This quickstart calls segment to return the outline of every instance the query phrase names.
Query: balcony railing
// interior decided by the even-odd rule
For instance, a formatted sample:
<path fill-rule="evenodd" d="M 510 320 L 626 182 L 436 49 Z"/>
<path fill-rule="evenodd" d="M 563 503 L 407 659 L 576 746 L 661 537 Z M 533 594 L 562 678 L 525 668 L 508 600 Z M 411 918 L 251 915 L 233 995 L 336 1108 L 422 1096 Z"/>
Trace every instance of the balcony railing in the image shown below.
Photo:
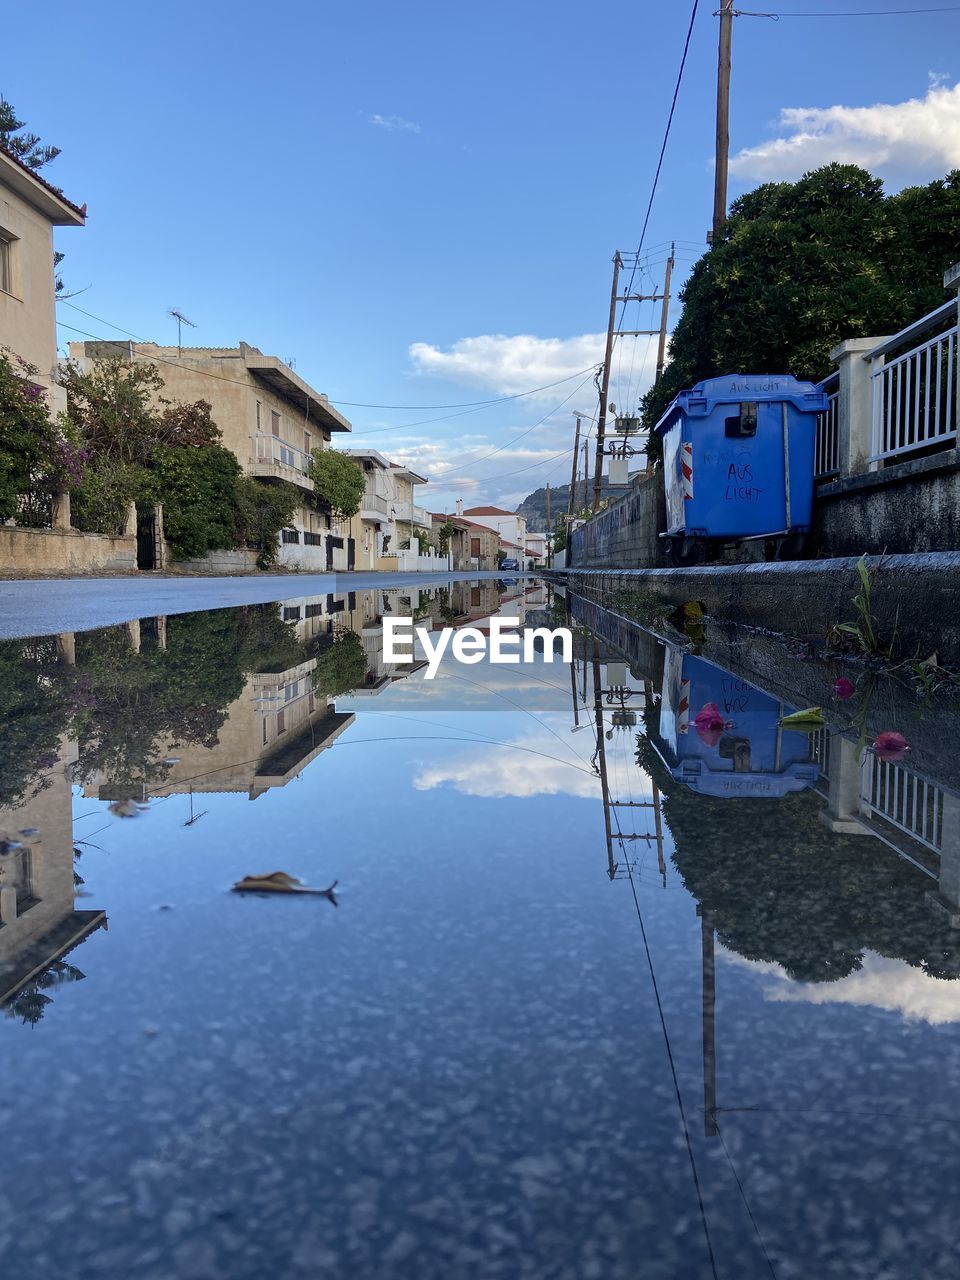
<path fill-rule="evenodd" d="M 288 467 L 304 476 L 309 474 L 310 455 L 303 450 L 296 447 L 279 438 L 267 433 L 253 433 L 253 438 L 256 464 L 272 464 Z"/>
<path fill-rule="evenodd" d="M 427 529 L 431 529 L 432 519 L 431 514 L 425 509 L 409 501 L 397 501 L 395 505 L 395 518 Z"/>
<path fill-rule="evenodd" d="M 818 415 L 816 430 L 815 463 L 815 479 L 824 480 L 836 476 L 839 472 L 839 372 L 834 372 L 819 385 L 828 395 L 828 410 Z"/>
<path fill-rule="evenodd" d="M 361 499 L 360 506 L 361 515 L 368 512 L 375 513 L 378 515 L 389 516 L 390 512 L 390 508 L 388 503 L 385 499 L 378 495 L 370 493 L 364 493 Z"/>
<path fill-rule="evenodd" d="M 943 328 L 957 312 L 956 302 L 949 302 L 864 355 L 871 365 L 872 444 L 870 461 L 875 467 L 885 461 L 937 447 L 948 447 L 957 438 L 957 414 L 958 324 Z M 890 356 L 922 334 L 929 334 L 935 331 L 923 341 L 900 354 Z"/>

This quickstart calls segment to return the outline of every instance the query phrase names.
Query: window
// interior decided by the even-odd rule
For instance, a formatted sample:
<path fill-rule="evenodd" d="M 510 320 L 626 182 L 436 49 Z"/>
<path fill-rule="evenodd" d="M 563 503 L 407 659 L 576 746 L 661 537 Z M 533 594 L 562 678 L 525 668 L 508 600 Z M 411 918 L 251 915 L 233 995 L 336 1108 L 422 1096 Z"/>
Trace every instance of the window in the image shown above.
<path fill-rule="evenodd" d="M 273 409 L 271 412 L 271 431 L 274 437 L 279 437 L 280 433 L 281 414 Z"/>
<path fill-rule="evenodd" d="M 262 430 L 262 404 L 258 399 L 256 402 L 256 429 L 258 433 Z"/>
<path fill-rule="evenodd" d="M 0 292 L 13 293 L 12 266 L 12 251 L 11 240 L 0 230 Z"/>
<path fill-rule="evenodd" d="M 309 713 L 313 713 L 315 710 L 315 696 L 312 692 L 308 696 L 308 709 Z"/>
<path fill-rule="evenodd" d="M 277 732 L 278 736 L 285 732 L 285 712 L 282 710 L 277 713 Z"/>
<path fill-rule="evenodd" d="M 309 456 L 311 452 L 312 444 L 312 438 L 310 433 L 305 431 L 304 434 L 304 452 Z"/>
<path fill-rule="evenodd" d="M 264 718 L 262 726 L 262 741 L 263 745 L 267 745 L 267 737 L 268 733 L 267 724 L 266 718 Z"/>

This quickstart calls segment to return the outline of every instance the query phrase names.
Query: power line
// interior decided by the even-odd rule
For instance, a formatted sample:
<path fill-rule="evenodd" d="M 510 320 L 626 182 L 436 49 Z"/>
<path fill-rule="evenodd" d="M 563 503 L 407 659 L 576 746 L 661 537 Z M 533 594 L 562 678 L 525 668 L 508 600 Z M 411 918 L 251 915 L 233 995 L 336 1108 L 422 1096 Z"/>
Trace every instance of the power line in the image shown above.
<path fill-rule="evenodd" d="M 640 253 L 642 249 L 659 181 L 666 149 L 668 142 L 695 22 L 700 0 L 694 0 L 675 86 L 656 169 L 641 231 L 637 252 L 637 258 L 634 263 L 628 286 L 625 291 L 628 296 L 631 292 L 635 277 Z M 627 301 L 624 301 L 618 328 L 622 326 Z"/>
<path fill-rule="evenodd" d="M 589 369 L 582 369 L 555 381 L 523 392 L 487 400 L 455 404 L 407 405 L 371 404 L 326 398 L 330 404 L 379 409 L 400 410 L 465 409 L 487 407 L 520 399 L 560 385 L 592 370 L 592 365 Z M 146 341 L 126 329 L 61 299 L 59 301 L 77 311 L 128 336 L 133 341 L 139 343 Z M 95 340 L 117 346 L 130 355 L 130 343 L 101 337 L 59 321 L 61 327 Z M 205 370 L 192 370 L 200 375 L 239 385 L 249 385 L 239 379 L 234 379 Z M 132 352 L 137 358 L 169 364 L 179 367 L 174 360 L 154 354 Z M 371 431 L 398 430 L 425 424 L 413 423 L 402 427 L 371 429 Z M 427 421 L 439 421 L 444 419 L 433 419 Z"/>
<path fill-rule="evenodd" d="M 952 12 L 960 12 L 960 6 L 954 5 L 942 7 L 915 9 L 892 9 L 873 11 L 797 11 L 759 12 L 739 10 L 733 10 L 733 16 L 752 16 L 773 19 L 800 17 L 805 18 L 871 17 L 880 16 L 908 16 Z"/>

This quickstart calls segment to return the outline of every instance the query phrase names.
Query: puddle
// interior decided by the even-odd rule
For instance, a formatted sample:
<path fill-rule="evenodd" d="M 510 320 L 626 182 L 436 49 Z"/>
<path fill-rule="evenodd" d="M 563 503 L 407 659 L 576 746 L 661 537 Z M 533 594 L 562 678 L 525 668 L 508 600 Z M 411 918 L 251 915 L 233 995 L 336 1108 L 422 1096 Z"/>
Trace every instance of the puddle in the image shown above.
<path fill-rule="evenodd" d="M 553 627 L 567 622 L 569 606 L 546 585 L 525 580 L 348 593 L 161 618 L 90 632 L 0 642 L 0 1052 L 5 1084 L 0 1249 L 16 1277 L 316 1277 L 719 1277 L 953 1278 L 958 1266 L 951 1188 L 960 1175 L 953 1129 L 960 1097 L 960 838 L 952 708 L 918 713 L 915 692 L 882 683 L 836 698 L 830 665 L 785 659 L 761 636 L 745 651 L 709 627 L 698 653 L 672 647 L 584 599 L 569 602 L 575 661 L 462 666 L 447 655 L 430 681 L 423 660 L 384 661 L 383 618 L 414 617 L 421 626 L 486 626 L 497 615 Z M 282 869 L 308 886 L 336 885 L 337 911 L 321 895 L 233 894 L 236 881 Z M 882 730 L 903 732 L 911 750 L 896 762 L 868 750 Z M 822 704 L 827 725 L 805 733 L 780 725 L 785 714 Z"/>

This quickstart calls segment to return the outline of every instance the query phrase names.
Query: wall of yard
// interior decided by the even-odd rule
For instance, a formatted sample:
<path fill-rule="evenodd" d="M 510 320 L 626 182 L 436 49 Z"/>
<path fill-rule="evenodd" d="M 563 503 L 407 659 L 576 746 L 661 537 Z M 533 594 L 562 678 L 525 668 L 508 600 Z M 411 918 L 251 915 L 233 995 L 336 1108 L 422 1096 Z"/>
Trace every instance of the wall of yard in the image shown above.
<path fill-rule="evenodd" d="M 662 543 L 658 536 L 665 527 L 665 513 L 663 476 L 659 470 L 640 479 L 627 494 L 611 502 L 602 512 L 573 532 L 570 541 L 570 565 L 580 567 L 626 566 L 633 567 L 655 567 L 666 563 Z"/>
<path fill-rule="evenodd" d="M 37 529 L 1 525 L 0 530 L 0 575 L 7 577 L 36 577 L 62 575 L 137 572 L 137 541 L 135 535 L 114 536 L 87 534 L 71 529 Z"/>

